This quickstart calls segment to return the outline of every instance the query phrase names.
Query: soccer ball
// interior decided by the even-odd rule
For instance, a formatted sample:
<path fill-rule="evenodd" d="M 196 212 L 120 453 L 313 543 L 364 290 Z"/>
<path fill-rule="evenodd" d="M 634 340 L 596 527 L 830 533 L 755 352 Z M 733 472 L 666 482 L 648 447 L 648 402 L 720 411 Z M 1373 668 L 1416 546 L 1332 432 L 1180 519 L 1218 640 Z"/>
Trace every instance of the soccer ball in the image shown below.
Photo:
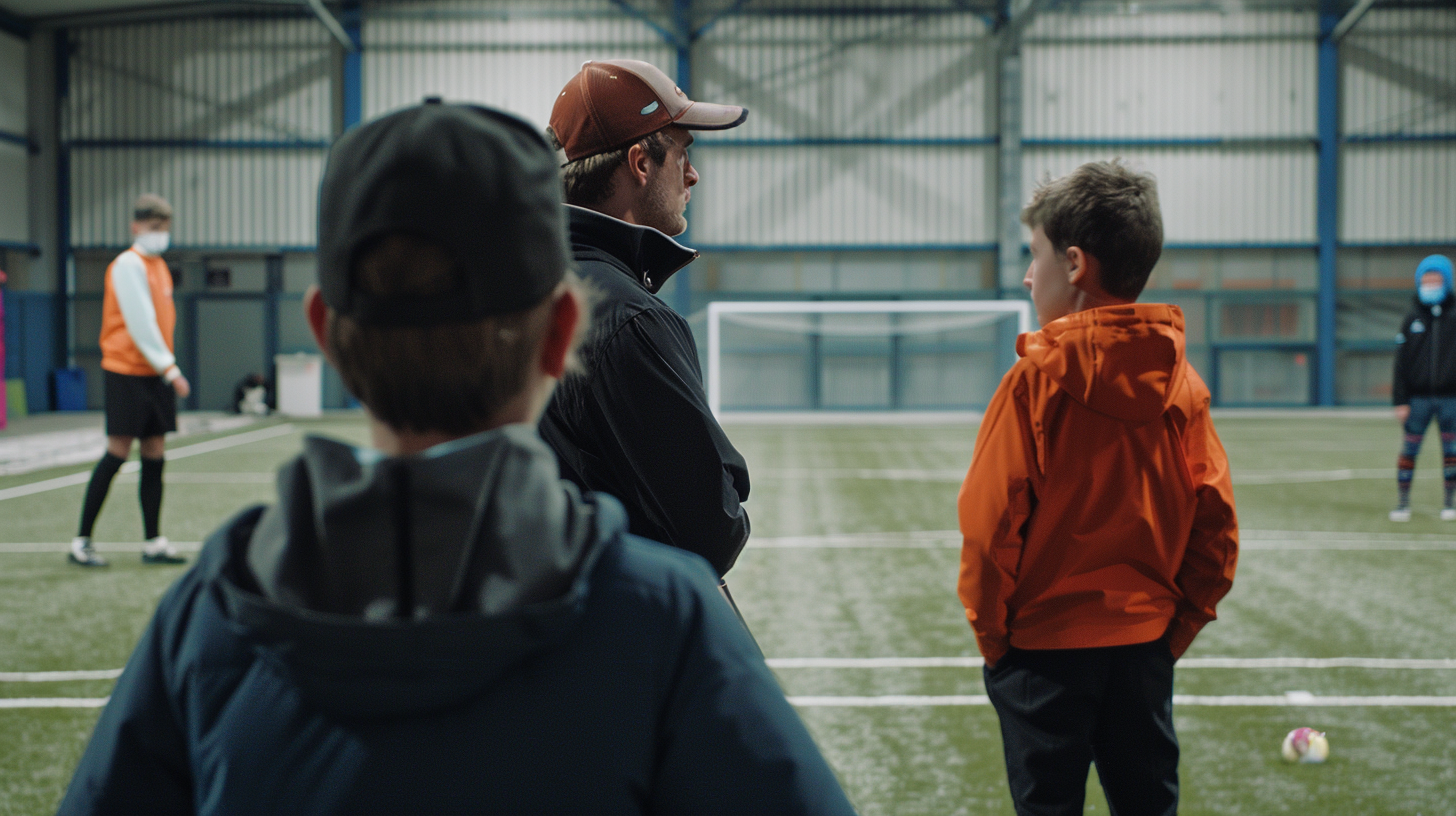
<path fill-rule="evenodd" d="M 1312 763 L 1323 763 L 1329 756 L 1329 745 L 1325 733 L 1308 727 L 1301 727 L 1292 731 L 1284 738 L 1281 751 L 1283 758 L 1289 762 Z"/>

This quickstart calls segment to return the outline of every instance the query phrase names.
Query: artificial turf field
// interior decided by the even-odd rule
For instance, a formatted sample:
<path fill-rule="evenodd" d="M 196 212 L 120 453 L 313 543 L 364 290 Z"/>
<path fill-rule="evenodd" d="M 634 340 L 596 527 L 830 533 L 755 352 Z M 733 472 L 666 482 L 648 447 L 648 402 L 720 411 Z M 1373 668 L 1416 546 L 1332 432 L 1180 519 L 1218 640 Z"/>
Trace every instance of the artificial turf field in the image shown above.
<path fill-rule="evenodd" d="M 1456 522 L 1440 523 L 1440 457 L 1433 427 L 1421 456 L 1410 524 L 1388 522 L 1399 430 L 1393 420 L 1363 414 L 1220 414 L 1216 421 L 1232 462 L 1244 545 L 1234 588 L 1177 670 L 1175 716 L 1182 747 L 1182 814 L 1456 814 Z M 865 814 L 1010 814 L 996 716 L 985 700 L 974 644 L 954 592 L 958 553 L 954 498 L 974 445 L 975 425 L 780 426 L 754 424 L 727 427 L 751 467 L 754 535 L 729 579 L 744 616 L 858 809 Z M 21 495 L 14 489 L 86 470 L 76 465 L 0 479 L 0 814 L 52 813 L 100 709 L 83 701 L 106 696 L 112 680 L 34 680 L 19 673 L 116 669 L 122 666 L 159 596 L 184 568 L 141 566 L 134 474 L 119 476 L 94 536 L 114 566 L 86 572 L 63 561 L 85 486 L 72 485 Z M 270 498 L 273 468 L 296 451 L 303 432 L 364 441 L 362 420 L 343 416 L 316 421 L 256 426 L 218 438 L 188 437 L 171 446 L 193 454 L 170 463 L 162 529 L 176 542 L 197 542 L 234 510 Z M 1333 754 L 1326 765 L 1287 766 L 1277 753 L 1284 733 L 1305 724 L 1328 732 Z M 1107 812 L 1093 774 L 1086 812 Z M 7 707 L 22 698 L 56 700 L 37 707 Z"/>

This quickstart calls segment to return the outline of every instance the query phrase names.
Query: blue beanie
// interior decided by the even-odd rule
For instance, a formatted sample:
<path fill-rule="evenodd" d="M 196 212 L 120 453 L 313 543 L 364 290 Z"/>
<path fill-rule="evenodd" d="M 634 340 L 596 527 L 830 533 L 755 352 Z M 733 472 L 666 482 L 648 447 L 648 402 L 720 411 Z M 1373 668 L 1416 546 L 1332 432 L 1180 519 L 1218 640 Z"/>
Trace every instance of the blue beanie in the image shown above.
<path fill-rule="evenodd" d="M 1438 272 L 1442 275 L 1446 292 L 1450 293 L 1453 289 L 1453 263 L 1448 257 L 1438 254 L 1433 254 L 1423 259 L 1419 264 L 1415 273 L 1415 282 L 1418 287 L 1424 274 L 1431 272 Z"/>

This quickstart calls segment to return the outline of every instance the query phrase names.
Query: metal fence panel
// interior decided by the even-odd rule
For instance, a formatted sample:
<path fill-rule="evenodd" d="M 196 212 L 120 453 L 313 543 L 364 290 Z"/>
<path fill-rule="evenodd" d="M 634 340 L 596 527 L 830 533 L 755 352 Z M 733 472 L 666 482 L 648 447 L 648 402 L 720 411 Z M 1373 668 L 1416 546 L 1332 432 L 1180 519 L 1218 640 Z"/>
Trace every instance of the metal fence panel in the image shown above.
<path fill-rule="evenodd" d="M 1260 244 L 1315 243 L 1316 152 L 1309 148 L 1187 148 L 1137 149 L 1055 148 L 1027 149 L 1023 156 L 1024 201 L 1029 199 L 1035 185 L 1044 179 L 1058 177 L 1089 161 L 1122 158 L 1133 167 L 1153 173 L 1157 181 L 1167 243 L 1195 243 Z"/>

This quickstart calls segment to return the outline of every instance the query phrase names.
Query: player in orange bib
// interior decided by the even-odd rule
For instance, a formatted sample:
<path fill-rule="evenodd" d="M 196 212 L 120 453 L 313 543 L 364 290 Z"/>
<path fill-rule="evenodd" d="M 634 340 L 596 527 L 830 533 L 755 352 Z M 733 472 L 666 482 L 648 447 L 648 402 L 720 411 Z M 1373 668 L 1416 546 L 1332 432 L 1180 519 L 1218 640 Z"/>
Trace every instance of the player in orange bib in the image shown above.
<path fill-rule="evenodd" d="M 107 451 L 95 467 L 86 492 L 77 536 L 73 539 L 68 557 L 70 562 L 90 568 L 108 565 L 94 550 L 91 540 L 92 528 L 107 495 L 112 479 L 130 454 L 133 441 L 140 439 L 141 474 L 139 494 L 146 539 L 141 558 L 147 564 L 177 564 L 185 561 L 159 532 L 165 433 L 176 430 L 176 398 L 190 394 L 190 385 L 177 366 L 172 346 L 176 318 L 170 271 L 161 256 L 168 246 L 173 208 L 159 196 L 148 194 L 136 199 L 131 231 L 136 241 L 113 261 L 106 271 L 100 343 L 104 381 Z"/>

